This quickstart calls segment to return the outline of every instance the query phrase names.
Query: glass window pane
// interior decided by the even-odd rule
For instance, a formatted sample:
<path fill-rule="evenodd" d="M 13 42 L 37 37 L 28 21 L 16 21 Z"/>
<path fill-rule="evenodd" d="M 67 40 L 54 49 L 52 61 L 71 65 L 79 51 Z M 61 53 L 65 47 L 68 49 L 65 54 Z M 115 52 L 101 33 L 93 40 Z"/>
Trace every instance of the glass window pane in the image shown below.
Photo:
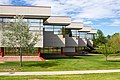
<path fill-rule="evenodd" d="M 53 26 L 45 26 L 45 31 L 53 31 Z"/>
<path fill-rule="evenodd" d="M 30 27 L 29 30 L 39 30 L 39 27 Z"/>
<path fill-rule="evenodd" d="M 4 17 L 3 22 L 14 22 L 16 20 L 14 19 L 9 18 L 5 18 Z"/>
<path fill-rule="evenodd" d="M 40 26 L 40 23 L 29 23 L 30 26 Z"/>
<path fill-rule="evenodd" d="M 40 22 L 40 19 L 28 19 L 28 22 L 31 22 L 29 23 L 34 22 Z"/>
<path fill-rule="evenodd" d="M 86 38 L 87 34 L 86 32 L 79 32 L 79 37 L 82 38 Z"/>
<path fill-rule="evenodd" d="M 2 22 L 2 18 L 0 18 L 0 22 Z"/>

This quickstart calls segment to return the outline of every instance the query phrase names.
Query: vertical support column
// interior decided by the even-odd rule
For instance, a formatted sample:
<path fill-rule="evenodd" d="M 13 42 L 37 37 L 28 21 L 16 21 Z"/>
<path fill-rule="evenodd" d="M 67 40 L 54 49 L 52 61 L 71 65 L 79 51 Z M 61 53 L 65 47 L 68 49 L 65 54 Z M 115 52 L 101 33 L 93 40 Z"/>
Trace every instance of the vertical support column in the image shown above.
<path fill-rule="evenodd" d="M 1 47 L 1 57 L 4 57 L 4 47 Z"/>
<path fill-rule="evenodd" d="M 77 53 L 77 50 L 75 46 L 75 53 Z"/>
<path fill-rule="evenodd" d="M 40 51 L 41 48 L 39 46 L 38 51 L 38 55 L 40 59 L 40 60 L 45 61 L 45 59 L 41 57 L 41 51 L 40 53 L 41 49 Z"/>
<path fill-rule="evenodd" d="M 40 52 L 40 46 L 38 49 L 38 54 L 39 58 L 41 53 Z"/>
<path fill-rule="evenodd" d="M 61 54 L 64 54 L 63 49 L 63 47 L 61 47 Z"/>

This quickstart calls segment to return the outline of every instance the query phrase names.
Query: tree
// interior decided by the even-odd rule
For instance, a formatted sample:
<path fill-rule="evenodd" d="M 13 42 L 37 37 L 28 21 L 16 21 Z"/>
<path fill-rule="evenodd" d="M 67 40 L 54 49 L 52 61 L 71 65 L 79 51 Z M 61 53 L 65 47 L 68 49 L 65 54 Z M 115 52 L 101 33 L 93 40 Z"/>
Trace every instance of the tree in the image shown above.
<path fill-rule="evenodd" d="M 4 29 L 5 27 L 2 29 L 4 30 L 2 34 L 3 35 L 2 44 L 5 46 L 9 47 L 14 48 L 15 51 L 16 47 L 20 48 L 19 49 L 20 59 L 20 65 L 22 68 L 22 48 L 29 49 L 29 50 L 33 48 L 33 47 L 38 41 L 38 34 L 36 33 L 35 35 L 29 31 L 29 27 L 27 22 L 24 21 L 23 16 L 16 16 L 14 20 L 14 22 L 9 22 L 7 23 L 7 27 L 8 28 Z"/>
<path fill-rule="evenodd" d="M 97 37 L 93 39 L 94 42 L 97 47 L 99 47 L 96 51 L 103 54 L 105 57 L 107 62 L 107 59 L 108 55 L 112 54 L 113 52 L 114 54 L 114 47 L 109 45 L 108 43 L 110 36 L 109 36 L 106 38 L 101 30 L 98 30 L 97 33 Z"/>
<path fill-rule="evenodd" d="M 69 35 L 69 37 L 72 37 L 72 33 L 71 29 L 69 29 L 61 28 L 59 32 L 59 34 L 62 34 L 65 38 L 65 35 Z"/>
<path fill-rule="evenodd" d="M 102 53 L 105 57 L 106 62 L 108 59 L 107 59 L 109 55 L 115 53 L 115 48 L 111 46 L 107 43 L 106 43 L 101 46 L 100 47 L 100 48 L 96 50 L 97 52 Z"/>
<path fill-rule="evenodd" d="M 111 35 L 107 35 L 107 39 L 110 39 L 111 37 Z"/>
<path fill-rule="evenodd" d="M 120 34 L 119 33 L 115 33 L 115 35 L 114 33 L 108 42 L 111 47 L 115 47 L 113 48 L 117 51 L 115 52 L 120 52 Z"/>
<path fill-rule="evenodd" d="M 106 43 L 106 39 L 102 31 L 100 30 L 98 30 L 97 33 L 96 37 L 94 36 L 93 38 L 94 46 L 98 47 L 102 44 Z"/>

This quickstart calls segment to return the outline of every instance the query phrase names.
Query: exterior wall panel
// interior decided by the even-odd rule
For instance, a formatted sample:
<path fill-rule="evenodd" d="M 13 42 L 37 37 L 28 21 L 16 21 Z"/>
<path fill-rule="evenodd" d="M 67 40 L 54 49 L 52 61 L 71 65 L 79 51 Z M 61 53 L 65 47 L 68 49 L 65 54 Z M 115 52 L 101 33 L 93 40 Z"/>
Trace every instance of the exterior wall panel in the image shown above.
<path fill-rule="evenodd" d="M 68 47 L 74 47 L 78 46 L 78 39 L 77 41 L 76 37 L 69 37 L 69 35 L 66 35 L 65 38 L 65 46 Z"/>
<path fill-rule="evenodd" d="M 64 47 L 63 50 L 63 52 L 75 52 L 75 48 L 70 48 Z"/>
<path fill-rule="evenodd" d="M 57 35 L 53 33 L 55 32 L 51 31 L 44 31 L 44 39 L 43 37 L 44 43 L 43 42 L 45 48 L 46 47 L 65 47 L 65 38 L 63 38 L 63 35 Z"/>
<path fill-rule="evenodd" d="M 78 43 L 80 47 L 86 47 L 87 45 L 87 40 L 84 38 L 78 38 Z"/>
<path fill-rule="evenodd" d="M 87 44 L 92 47 L 93 47 L 93 41 L 91 39 L 87 39 Z"/>

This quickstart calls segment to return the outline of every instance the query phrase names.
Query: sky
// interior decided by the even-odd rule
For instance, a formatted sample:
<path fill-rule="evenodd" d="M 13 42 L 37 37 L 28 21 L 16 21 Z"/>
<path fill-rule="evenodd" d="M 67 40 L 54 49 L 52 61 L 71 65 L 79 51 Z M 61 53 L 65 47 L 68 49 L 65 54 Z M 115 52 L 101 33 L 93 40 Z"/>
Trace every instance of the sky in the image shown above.
<path fill-rule="evenodd" d="M 0 5 L 11 5 L 28 6 L 50 6 L 52 10 L 51 14 L 55 16 L 71 16 L 72 20 L 72 22 L 84 22 L 85 26 L 90 26 L 95 29 L 99 29 L 102 30 L 105 36 L 114 34 L 115 33 L 120 33 L 120 0 L 0 0 Z"/>

